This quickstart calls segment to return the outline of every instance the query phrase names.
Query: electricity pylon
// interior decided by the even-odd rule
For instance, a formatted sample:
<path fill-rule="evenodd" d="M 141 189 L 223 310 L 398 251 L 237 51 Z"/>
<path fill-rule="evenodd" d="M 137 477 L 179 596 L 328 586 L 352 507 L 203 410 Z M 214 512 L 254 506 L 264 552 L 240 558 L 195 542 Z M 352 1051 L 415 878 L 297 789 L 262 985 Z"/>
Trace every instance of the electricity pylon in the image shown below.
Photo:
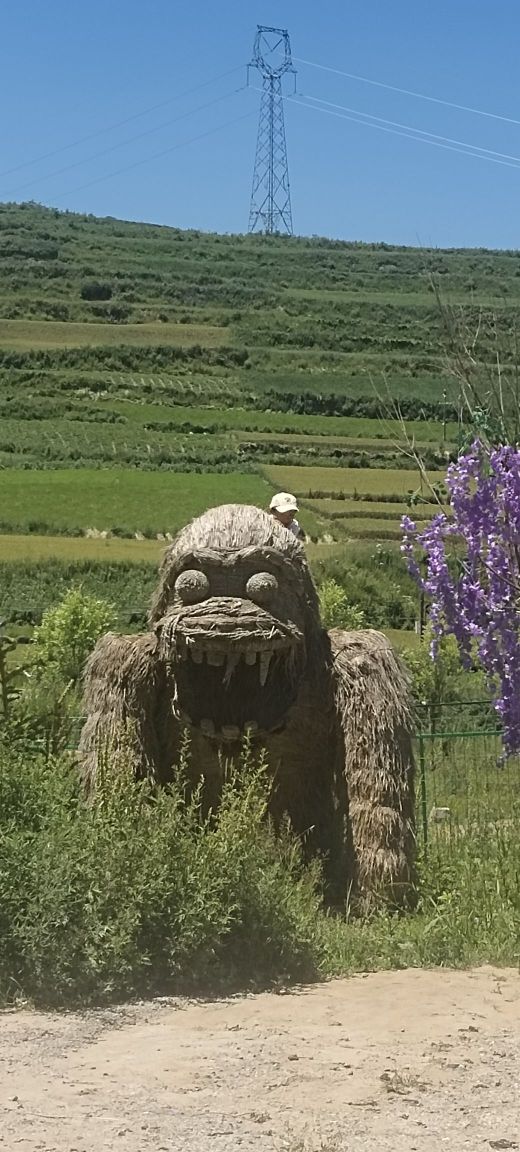
<path fill-rule="evenodd" d="M 248 231 L 270 234 L 281 233 L 292 235 L 293 231 L 283 105 L 282 77 L 289 72 L 297 77 L 292 62 L 289 35 L 287 30 L 262 26 L 257 26 L 252 59 L 247 69 L 256 68 L 262 76 L 262 91 Z"/>

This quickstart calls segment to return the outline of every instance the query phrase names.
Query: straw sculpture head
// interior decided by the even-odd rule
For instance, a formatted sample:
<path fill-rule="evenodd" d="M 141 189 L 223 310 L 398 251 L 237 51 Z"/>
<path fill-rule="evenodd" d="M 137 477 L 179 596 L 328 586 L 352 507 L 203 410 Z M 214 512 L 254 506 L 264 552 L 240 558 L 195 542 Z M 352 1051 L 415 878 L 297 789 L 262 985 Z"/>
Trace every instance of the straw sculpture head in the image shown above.
<path fill-rule="evenodd" d="M 298 694 L 299 685 L 320 634 L 318 602 L 302 548 L 292 535 L 262 510 L 238 505 L 226 505 L 210 511 L 183 529 L 163 559 L 159 584 L 149 621 L 158 636 L 160 657 L 170 666 L 176 680 L 176 713 L 184 723 L 199 726 L 205 734 L 221 740 L 236 740 L 246 732 L 265 734 L 281 727 Z"/>

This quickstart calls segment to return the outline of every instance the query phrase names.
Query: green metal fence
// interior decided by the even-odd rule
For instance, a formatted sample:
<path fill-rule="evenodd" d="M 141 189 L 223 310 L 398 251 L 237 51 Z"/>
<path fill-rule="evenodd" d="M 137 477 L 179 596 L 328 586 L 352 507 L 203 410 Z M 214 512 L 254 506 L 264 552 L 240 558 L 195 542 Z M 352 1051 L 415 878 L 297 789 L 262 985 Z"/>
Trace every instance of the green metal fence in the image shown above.
<path fill-rule="evenodd" d="M 417 783 L 417 825 L 418 837 L 425 850 L 467 837 L 470 833 L 498 827 L 509 828 L 515 823 L 520 828 L 520 757 L 503 758 L 503 742 L 492 707 L 485 701 L 469 701 L 453 704 L 421 705 L 418 709 L 419 718 L 416 736 Z"/>

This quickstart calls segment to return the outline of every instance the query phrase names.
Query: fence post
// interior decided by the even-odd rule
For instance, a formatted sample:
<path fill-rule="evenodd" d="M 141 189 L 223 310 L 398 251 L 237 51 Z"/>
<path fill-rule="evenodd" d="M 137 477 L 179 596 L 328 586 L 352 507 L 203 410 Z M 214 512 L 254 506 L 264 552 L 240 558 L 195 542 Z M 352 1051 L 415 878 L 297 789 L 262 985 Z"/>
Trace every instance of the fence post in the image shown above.
<path fill-rule="evenodd" d="M 425 745 L 422 733 L 418 733 L 419 762 L 420 782 L 421 806 L 422 824 L 424 847 L 424 853 L 426 858 L 428 846 L 428 829 L 427 806 L 427 794 L 425 764 Z"/>

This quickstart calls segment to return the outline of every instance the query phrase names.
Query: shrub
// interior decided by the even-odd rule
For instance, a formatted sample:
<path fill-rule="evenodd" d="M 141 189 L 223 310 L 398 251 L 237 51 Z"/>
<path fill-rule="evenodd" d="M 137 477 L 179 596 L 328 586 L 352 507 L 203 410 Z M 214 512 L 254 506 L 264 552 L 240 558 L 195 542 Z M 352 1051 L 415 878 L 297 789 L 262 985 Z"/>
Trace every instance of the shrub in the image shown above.
<path fill-rule="evenodd" d="M 356 605 L 350 603 L 345 589 L 333 579 L 327 579 L 321 584 L 319 589 L 320 611 L 323 624 L 327 628 L 341 628 L 349 630 L 354 630 L 363 628 L 365 624 L 364 612 Z"/>
<path fill-rule="evenodd" d="M 113 290 L 111 285 L 105 282 L 91 281 L 93 282 L 84 282 L 81 286 L 80 293 L 82 300 L 107 300 L 111 299 Z"/>
<path fill-rule="evenodd" d="M 27 748 L 35 745 L 44 748 L 47 756 L 55 755 L 69 744 L 81 705 L 79 685 L 85 662 L 99 637 L 114 626 L 117 618 L 114 606 L 77 588 L 73 588 L 66 594 L 61 603 L 45 612 L 40 625 L 35 628 L 30 662 L 25 670 L 25 677 L 10 710 L 9 729 L 12 738 Z"/>
<path fill-rule="evenodd" d="M 65 596 L 59 605 L 46 611 L 39 626 L 35 629 L 33 653 L 35 665 L 44 668 L 52 665 L 61 679 L 77 683 L 81 676 L 85 661 L 100 636 L 114 627 L 117 619 L 115 607 L 103 600 L 86 593 L 80 588 L 73 588 Z"/>
<path fill-rule="evenodd" d="M 48 1004 L 78 1003 L 153 992 L 251 984 L 277 979 L 317 977 L 322 963 L 322 921 L 317 870 L 304 868 L 299 845 L 285 832 L 276 836 L 265 820 L 269 787 L 264 765 L 253 763 L 248 749 L 236 772 L 229 770 L 218 814 L 204 818 L 198 796 L 186 799 L 181 767 L 176 784 L 154 795 L 150 785 L 131 780 L 122 755 L 105 772 L 94 804 L 82 803 L 74 769 L 66 757 L 49 764 L 36 755 L 25 759 L 0 747 L 0 999 L 18 992 Z"/>

